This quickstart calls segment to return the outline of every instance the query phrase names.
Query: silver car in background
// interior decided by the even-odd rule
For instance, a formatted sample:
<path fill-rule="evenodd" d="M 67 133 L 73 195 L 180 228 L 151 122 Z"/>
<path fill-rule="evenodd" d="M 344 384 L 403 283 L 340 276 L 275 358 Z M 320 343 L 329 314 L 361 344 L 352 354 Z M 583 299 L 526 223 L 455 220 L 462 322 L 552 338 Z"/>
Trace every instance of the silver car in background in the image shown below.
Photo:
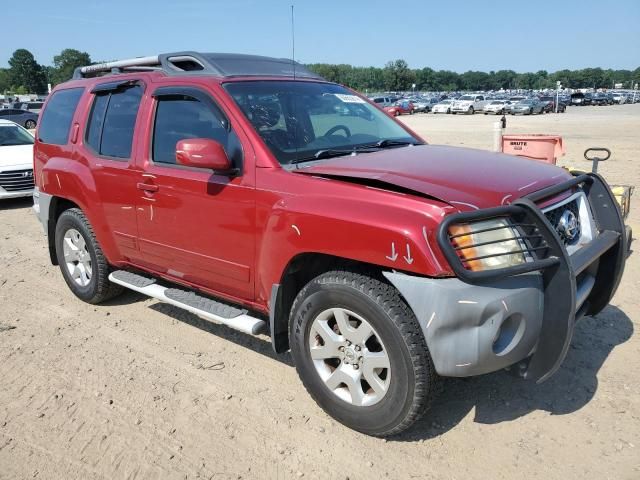
<path fill-rule="evenodd" d="M 511 105 L 511 101 L 507 100 L 493 100 L 484 106 L 483 112 L 485 115 L 490 114 L 504 114 L 509 105 Z"/>

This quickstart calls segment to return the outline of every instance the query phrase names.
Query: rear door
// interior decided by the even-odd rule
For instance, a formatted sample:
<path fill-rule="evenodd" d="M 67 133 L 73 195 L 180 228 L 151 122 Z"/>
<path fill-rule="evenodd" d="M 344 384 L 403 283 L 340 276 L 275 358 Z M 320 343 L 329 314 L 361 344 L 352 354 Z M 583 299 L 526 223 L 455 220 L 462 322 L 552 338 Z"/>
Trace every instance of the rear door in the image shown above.
<path fill-rule="evenodd" d="M 151 137 L 141 163 L 143 171 L 138 179 L 138 202 L 137 211 L 140 247 L 143 253 L 145 266 L 189 283 L 238 298 L 253 298 L 253 269 L 255 254 L 255 194 L 253 173 L 246 167 L 254 163 L 243 161 L 253 156 L 249 141 L 244 143 L 244 151 L 238 132 L 208 90 L 198 87 L 174 85 L 157 87 L 153 93 L 149 129 Z M 234 177 L 215 175 L 211 170 L 177 165 L 175 151 L 177 141 L 189 138 L 210 138 L 222 144 L 234 167 L 239 168 L 242 173 Z"/>
<path fill-rule="evenodd" d="M 135 170 L 135 131 L 139 108 L 146 84 L 138 80 L 130 80 L 100 82 L 92 89 L 82 138 L 78 140 L 77 154 L 90 165 L 95 185 L 101 204 L 93 207 L 102 209 L 109 231 L 104 233 L 112 236 L 119 251 L 125 260 L 136 262 L 140 260 L 140 254 L 137 243 L 137 231 L 135 207 L 137 194 L 136 184 L 139 178 L 139 171 Z"/>

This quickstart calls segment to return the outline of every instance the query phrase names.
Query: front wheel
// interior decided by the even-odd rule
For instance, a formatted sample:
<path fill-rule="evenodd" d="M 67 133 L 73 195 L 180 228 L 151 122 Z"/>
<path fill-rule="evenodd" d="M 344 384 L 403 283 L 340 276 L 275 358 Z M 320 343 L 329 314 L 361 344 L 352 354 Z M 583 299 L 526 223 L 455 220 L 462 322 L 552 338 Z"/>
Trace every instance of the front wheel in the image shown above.
<path fill-rule="evenodd" d="M 108 279 L 110 268 L 102 251 L 91 226 L 83 212 L 76 207 L 63 212 L 57 220 L 55 235 L 55 241 L 57 260 L 66 283 L 74 294 L 85 302 L 96 304 L 109 299 L 121 293 L 123 289 L 121 286 L 111 283 Z"/>
<path fill-rule="evenodd" d="M 24 125 L 25 128 L 30 130 L 31 129 L 35 129 L 36 127 L 36 122 L 33 120 L 27 120 Z"/>
<path fill-rule="evenodd" d="M 470 107 L 467 113 L 471 115 L 473 115 L 475 112 L 474 107 Z"/>
<path fill-rule="evenodd" d="M 318 276 L 305 286 L 297 296 L 293 305 L 290 322 L 290 344 L 297 371 L 305 387 L 317 403 L 331 416 L 348 427 L 372 436 L 387 436 L 397 434 L 411 426 L 427 409 L 434 395 L 438 380 L 420 327 L 413 313 L 395 289 L 377 275 L 346 271 L 333 271 Z"/>

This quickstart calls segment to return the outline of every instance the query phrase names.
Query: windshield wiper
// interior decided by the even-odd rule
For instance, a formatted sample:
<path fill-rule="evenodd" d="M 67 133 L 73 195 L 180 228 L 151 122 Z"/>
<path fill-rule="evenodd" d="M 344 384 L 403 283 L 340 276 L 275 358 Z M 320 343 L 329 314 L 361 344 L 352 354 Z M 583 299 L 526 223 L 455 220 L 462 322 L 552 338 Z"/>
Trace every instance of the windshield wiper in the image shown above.
<path fill-rule="evenodd" d="M 318 160 L 350 155 L 354 155 L 358 153 L 362 153 L 373 152 L 377 150 L 392 147 L 399 146 L 418 145 L 418 143 L 394 140 L 388 139 L 384 139 L 372 144 L 361 145 L 348 149 L 322 149 L 317 151 L 314 155 L 295 159 L 289 163 L 292 164 L 296 164 Z"/>
<path fill-rule="evenodd" d="M 387 139 L 383 139 L 372 145 L 364 147 L 369 147 L 374 146 L 378 148 L 385 148 L 397 146 L 419 145 L 419 143 Z"/>
<path fill-rule="evenodd" d="M 342 156 L 351 155 L 356 151 L 353 149 L 323 149 L 316 152 L 316 153 L 310 156 L 298 158 L 291 161 L 290 164 L 295 164 L 313 161 L 317 160 L 324 159 L 332 158 Z"/>

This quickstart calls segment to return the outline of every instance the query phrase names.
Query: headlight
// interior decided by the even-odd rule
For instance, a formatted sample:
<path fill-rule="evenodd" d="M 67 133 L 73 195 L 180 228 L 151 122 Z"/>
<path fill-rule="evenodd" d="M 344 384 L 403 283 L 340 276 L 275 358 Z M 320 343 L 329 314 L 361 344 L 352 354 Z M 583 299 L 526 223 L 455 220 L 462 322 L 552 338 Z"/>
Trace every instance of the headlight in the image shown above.
<path fill-rule="evenodd" d="M 524 252 L 524 248 L 519 235 L 506 219 L 492 219 L 461 225 L 455 225 L 450 228 L 451 239 L 454 247 L 467 269 L 474 271 L 489 270 L 514 266 L 527 262 Z"/>

